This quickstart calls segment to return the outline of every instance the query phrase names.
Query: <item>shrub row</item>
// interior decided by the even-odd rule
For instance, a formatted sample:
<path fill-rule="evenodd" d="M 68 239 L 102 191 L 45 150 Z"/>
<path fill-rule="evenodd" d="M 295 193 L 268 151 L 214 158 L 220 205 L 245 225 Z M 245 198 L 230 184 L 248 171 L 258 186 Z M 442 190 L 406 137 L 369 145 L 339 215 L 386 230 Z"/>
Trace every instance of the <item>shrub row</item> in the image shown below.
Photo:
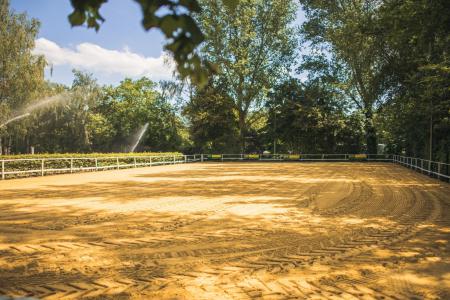
<path fill-rule="evenodd" d="M 126 157 L 149 156 L 165 156 L 182 155 L 178 152 L 136 152 L 134 153 L 51 153 L 31 154 L 9 155 L 0 155 L 0 160 L 5 159 L 25 159 L 32 158 L 30 159 L 52 158 L 84 158 L 107 157 Z"/>

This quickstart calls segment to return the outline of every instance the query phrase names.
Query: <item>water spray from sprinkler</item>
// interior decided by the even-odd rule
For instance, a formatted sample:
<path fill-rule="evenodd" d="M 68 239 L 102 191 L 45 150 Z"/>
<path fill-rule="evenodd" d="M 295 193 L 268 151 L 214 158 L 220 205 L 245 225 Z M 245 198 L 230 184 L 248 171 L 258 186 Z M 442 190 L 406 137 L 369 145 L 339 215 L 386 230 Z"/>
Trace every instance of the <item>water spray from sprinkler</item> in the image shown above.
<path fill-rule="evenodd" d="M 62 93 L 54 96 L 44 98 L 38 102 L 34 104 L 28 106 L 23 110 L 22 111 L 23 113 L 12 118 L 1 124 L 0 123 L 0 128 L 4 127 L 10 123 L 27 117 L 31 115 L 32 112 L 47 105 L 51 104 L 55 102 L 60 101 L 67 98 L 67 96 L 69 96 L 67 92 L 66 93 Z"/>
<path fill-rule="evenodd" d="M 17 120 L 30 116 L 30 113 L 27 112 L 27 113 L 14 117 L 10 119 L 4 123 L 0 125 L 0 128 L 4 127 L 10 123 Z"/>
<path fill-rule="evenodd" d="M 131 148 L 131 151 L 129 152 L 134 152 L 148 128 L 149 124 L 150 123 L 146 123 L 140 130 L 135 141 L 135 142 Z"/>

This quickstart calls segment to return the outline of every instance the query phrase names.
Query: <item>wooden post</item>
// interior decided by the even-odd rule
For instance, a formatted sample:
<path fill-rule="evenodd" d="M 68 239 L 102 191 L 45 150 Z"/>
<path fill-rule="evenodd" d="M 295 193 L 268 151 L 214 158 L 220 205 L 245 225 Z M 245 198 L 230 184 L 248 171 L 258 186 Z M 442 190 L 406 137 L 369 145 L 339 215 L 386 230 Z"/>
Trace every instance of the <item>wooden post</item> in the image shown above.
<path fill-rule="evenodd" d="M 177 163 L 176 162 L 176 156 L 174 154 L 173 159 L 173 164 Z"/>
<path fill-rule="evenodd" d="M 1 175 L 3 181 L 5 178 L 5 162 L 3 159 L 1 162 Z"/>
<path fill-rule="evenodd" d="M 205 155 L 201 154 L 201 162 L 204 162 L 204 156 Z"/>
<path fill-rule="evenodd" d="M 134 168 L 138 167 L 137 166 L 136 157 L 134 157 Z"/>
<path fill-rule="evenodd" d="M 71 158 L 70 161 L 70 173 L 73 173 L 73 158 Z"/>
<path fill-rule="evenodd" d="M 98 160 L 99 159 L 95 158 L 95 166 L 97 172 L 98 170 Z"/>
<path fill-rule="evenodd" d="M 41 161 L 41 176 L 44 176 L 45 169 L 44 168 L 45 161 L 43 158 Z"/>
<path fill-rule="evenodd" d="M 150 166 L 152 166 L 152 157 L 150 157 Z"/>
<path fill-rule="evenodd" d="M 121 169 L 120 168 L 119 159 L 118 157 L 116 158 L 117 170 Z"/>

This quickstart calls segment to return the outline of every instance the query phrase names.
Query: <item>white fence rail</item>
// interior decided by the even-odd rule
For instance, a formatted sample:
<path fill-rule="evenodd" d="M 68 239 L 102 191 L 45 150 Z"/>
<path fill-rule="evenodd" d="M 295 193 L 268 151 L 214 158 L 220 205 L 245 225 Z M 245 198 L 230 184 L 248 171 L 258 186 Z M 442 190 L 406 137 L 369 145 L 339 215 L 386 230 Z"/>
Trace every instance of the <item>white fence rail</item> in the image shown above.
<path fill-rule="evenodd" d="M 123 156 L 113 157 L 59 158 L 46 158 L 8 159 L 0 160 L 1 167 L 0 171 L 1 179 L 14 178 L 26 176 L 43 176 L 51 174 L 56 174 L 80 172 L 91 171 L 99 171 L 111 169 L 119 169 L 172 164 L 187 163 L 201 161 L 201 155 L 167 155 L 163 156 Z"/>
<path fill-rule="evenodd" d="M 175 155 L 153 156 L 135 156 L 68 158 L 46 158 L 8 159 L 0 160 L 0 171 L 1 179 L 15 178 L 29 176 L 43 176 L 51 174 L 56 174 L 80 172 L 143 167 L 160 165 L 199 162 L 216 161 L 380 161 L 397 163 L 404 166 L 436 178 L 450 181 L 450 164 L 410 157 L 386 154 L 196 154 L 194 155 Z"/>
<path fill-rule="evenodd" d="M 202 158 L 202 161 L 241 161 L 245 160 L 274 161 L 347 161 L 356 160 L 379 161 L 386 161 L 391 162 L 393 159 L 393 155 L 387 154 L 201 154 Z"/>
<path fill-rule="evenodd" d="M 422 159 L 418 158 L 401 156 L 397 155 L 393 155 L 393 162 L 399 164 L 430 176 L 436 177 L 439 179 L 443 179 L 450 180 L 450 164 Z"/>
<path fill-rule="evenodd" d="M 201 154 L 201 161 L 371 161 L 390 162 L 397 163 L 436 178 L 448 181 L 450 180 L 450 165 L 442 162 L 431 161 L 417 158 L 386 154 Z"/>

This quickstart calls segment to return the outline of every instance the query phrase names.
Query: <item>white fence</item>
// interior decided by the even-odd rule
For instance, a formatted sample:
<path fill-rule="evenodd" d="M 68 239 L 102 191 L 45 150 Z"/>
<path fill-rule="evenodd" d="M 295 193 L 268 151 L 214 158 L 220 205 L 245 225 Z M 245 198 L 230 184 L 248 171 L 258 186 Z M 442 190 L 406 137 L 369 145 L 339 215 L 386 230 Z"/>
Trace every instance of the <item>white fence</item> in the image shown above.
<path fill-rule="evenodd" d="M 450 165 L 445 163 L 426 160 L 417 158 L 386 154 L 197 154 L 193 155 L 175 155 L 153 156 L 135 156 L 68 158 L 50 158 L 8 159 L 0 160 L 1 168 L 1 179 L 15 178 L 29 176 L 43 176 L 51 174 L 56 174 L 116 169 L 133 168 L 159 165 L 214 161 L 307 161 L 380 161 L 397 163 L 436 178 L 446 180 L 450 180 Z"/>
<path fill-rule="evenodd" d="M 401 156 L 397 155 L 393 155 L 393 162 L 400 164 L 404 166 L 425 174 L 435 177 L 439 179 L 445 179 L 448 181 L 450 178 L 450 164 L 445 164 L 447 163 L 433 161 L 417 158 Z"/>
<path fill-rule="evenodd" d="M 196 162 L 201 160 L 201 155 L 167 155 L 163 156 L 129 156 L 107 157 L 65 158 L 39 158 L 35 159 L 31 158 L 23 159 L 8 159 L 0 160 L 1 168 L 1 179 L 14 178 L 26 176 L 43 176 L 51 174 L 73 173 L 76 172 L 109 170 L 113 169 L 134 168 L 140 167 L 173 164 Z"/>
<path fill-rule="evenodd" d="M 450 180 L 450 165 L 442 162 L 431 161 L 422 159 L 388 154 L 201 154 L 201 161 L 369 161 L 390 162 L 397 163 L 436 178 L 448 181 Z"/>
<path fill-rule="evenodd" d="M 392 162 L 393 158 L 393 155 L 387 154 L 202 154 L 202 161 L 242 161 L 246 160 L 271 161 L 348 161 L 355 160 L 378 161 L 383 161 Z"/>

